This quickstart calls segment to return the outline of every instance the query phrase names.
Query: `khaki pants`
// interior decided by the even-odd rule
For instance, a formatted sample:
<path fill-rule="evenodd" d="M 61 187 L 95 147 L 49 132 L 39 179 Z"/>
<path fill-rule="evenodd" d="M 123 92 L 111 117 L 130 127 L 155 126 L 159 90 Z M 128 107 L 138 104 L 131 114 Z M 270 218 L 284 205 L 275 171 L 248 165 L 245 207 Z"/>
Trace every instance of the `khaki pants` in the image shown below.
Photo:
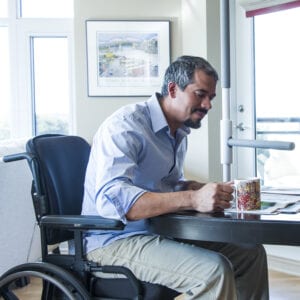
<path fill-rule="evenodd" d="M 246 300 L 268 300 L 268 280 L 266 255 L 263 246 L 247 245 L 237 245 L 221 243 L 198 242 L 196 246 L 193 242 L 182 242 L 151 235 L 138 235 L 116 241 L 107 246 L 92 251 L 87 255 L 88 259 L 104 265 L 109 264 L 126 266 L 133 272 L 138 279 L 148 282 L 162 284 L 183 294 L 181 299 L 189 300 L 194 299 L 203 299 L 208 300 L 212 299 L 231 300 L 237 299 Z"/>

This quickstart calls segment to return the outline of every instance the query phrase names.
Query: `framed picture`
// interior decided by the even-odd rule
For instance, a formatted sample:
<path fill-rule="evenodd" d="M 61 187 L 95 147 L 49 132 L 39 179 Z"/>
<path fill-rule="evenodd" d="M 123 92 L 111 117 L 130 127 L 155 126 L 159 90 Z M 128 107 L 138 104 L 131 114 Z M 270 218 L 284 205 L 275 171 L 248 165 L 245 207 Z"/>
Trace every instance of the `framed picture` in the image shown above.
<path fill-rule="evenodd" d="M 170 21 L 110 21 L 88 20 L 86 23 L 87 45 L 88 85 L 88 96 L 148 96 L 160 90 L 162 83 L 164 73 L 170 62 Z"/>

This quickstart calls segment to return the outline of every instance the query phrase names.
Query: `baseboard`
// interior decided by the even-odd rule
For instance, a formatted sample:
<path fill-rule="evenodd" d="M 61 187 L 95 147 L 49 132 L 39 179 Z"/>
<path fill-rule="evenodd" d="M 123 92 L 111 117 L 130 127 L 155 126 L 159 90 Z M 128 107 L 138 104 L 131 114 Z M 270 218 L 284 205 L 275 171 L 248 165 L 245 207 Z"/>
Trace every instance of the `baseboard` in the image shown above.
<path fill-rule="evenodd" d="M 272 255 L 268 255 L 268 265 L 269 269 L 281 272 L 286 273 L 290 275 L 300 276 L 300 261 L 286 258 L 284 258 Z"/>

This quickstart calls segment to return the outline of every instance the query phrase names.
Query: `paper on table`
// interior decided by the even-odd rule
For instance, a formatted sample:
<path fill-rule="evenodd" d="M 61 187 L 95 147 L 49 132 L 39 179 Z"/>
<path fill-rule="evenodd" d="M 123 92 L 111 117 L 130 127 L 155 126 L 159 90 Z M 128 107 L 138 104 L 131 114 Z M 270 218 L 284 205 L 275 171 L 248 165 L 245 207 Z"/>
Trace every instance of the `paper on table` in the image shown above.
<path fill-rule="evenodd" d="M 300 196 L 300 188 L 276 188 L 263 186 L 261 190 L 262 193 L 281 194 L 288 195 L 296 195 Z"/>
<path fill-rule="evenodd" d="M 275 194 L 261 192 L 261 199 L 262 205 L 261 209 L 255 210 L 243 211 L 244 213 L 249 214 L 256 214 L 260 215 L 265 214 L 269 214 L 290 213 L 294 213 L 298 212 L 299 206 L 295 207 L 295 211 L 291 211 L 291 209 L 287 210 L 284 209 L 287 208 L 287 207 L 300 201 L 300 196 L 291 195 Z M 229 208 L 231 209 L 226 209 L 225 212 L 232 213 L 236 213 L 237 209 L 235 208 Z"/>
<path fill-rule="evenodd" d="M 300 196 L 292 194 L 288 194 L 270 193 L 266 193 L 264 190 L 261 194 L 261 201 L 264 202 L 281 202 L 289 204 L 298 202 L 299 200 L 300 202 Z"/>
<path fill-rule="evenodd" d="M 300 202 L 295 202 L 297 203 L 293 203 L 293 204 L 286 207 L 280 210 L 281 213 L 291 214 L 295 214 L 299 212 L 300 212 Z"/>

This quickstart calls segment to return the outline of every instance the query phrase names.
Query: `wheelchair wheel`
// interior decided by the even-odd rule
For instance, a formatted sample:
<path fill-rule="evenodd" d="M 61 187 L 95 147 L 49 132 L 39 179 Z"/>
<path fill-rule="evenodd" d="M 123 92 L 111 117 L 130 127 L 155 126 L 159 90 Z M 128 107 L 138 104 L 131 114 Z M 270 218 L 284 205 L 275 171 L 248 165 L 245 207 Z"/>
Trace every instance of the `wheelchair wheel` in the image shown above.
<path fill-rule="evenodd" d="M 91 299 L 89 294 L 81 282 L 74 277 L 75 276 L 62 268 L 52 264 L 40 262 L 42 263 L 29 263 L 20 265 L 10 269 L 0 277 L 0 295 L 5 300 L 18 300 L 23 298 L 19 298 L 19 291 L 16 287 L 16 283 L 24 278 L 30 278 L 40 282 L 40 292 L 36 299 L 49 300 L 87 300 Z"/>

